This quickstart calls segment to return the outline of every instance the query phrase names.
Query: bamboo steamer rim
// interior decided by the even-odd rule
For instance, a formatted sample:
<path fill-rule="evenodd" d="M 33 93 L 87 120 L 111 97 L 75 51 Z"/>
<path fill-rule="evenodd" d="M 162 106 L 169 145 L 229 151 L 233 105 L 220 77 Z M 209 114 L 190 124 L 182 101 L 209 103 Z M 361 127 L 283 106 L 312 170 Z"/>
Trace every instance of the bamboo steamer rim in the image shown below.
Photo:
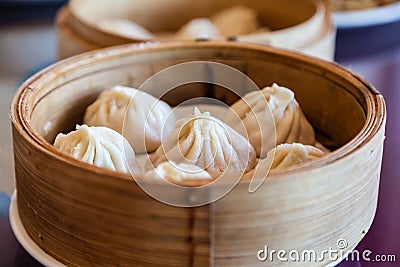
<path fill-rule="evenodd" d="M 62 6 L 58 11 L 55 18 L 55 25 L 61 29 L 59 30 L 66 31 L 67 31 L 69 36 L 74 39 L 75 43 L 76 42 L 83 47 L 85 47 L 88 51 L 90 50 L 99 49 L 100 47 L 96 44 L 85 39 L 80 36 L 78 36 L 76 32 L 74 32 L 68 24 L 68 20 L 71 16 L 71 12 L 67 3 L 66 5 Z"/>
<path fill-rule="evenodd" d="M 297 24 L 277 30 L 274 30 L 268 33 L 268 35 L 285 39 L 289 38 L 291 36 L 295 36 L 294 33 L 302 31 L 305 32 L 315 29 L 316 26 L 327 23 L 329 28 L 333 29 L 335 28 L 331 20 L 329 12 L 328 4 L 326 1 L 310 0 L 301 0 L 307 2 L 314 8 L 313 14 L 305 20 Z M 82 0 L 70 0 L 66 7 L 66 11 L 69 15 L 69 19 L 74 23 L 71 23 L 72 26 L 81 27 L 85 28 L 93 34 L 99 34 L 107 38 L 112 38 L 115 43 L 109 45 L 115 45 L 136 42 L 156 41 L 154 40 L 150 40 L 131 38 L 125 36 L 117 33 L 105 30 L 97 25 L 97 24 L 90 19 L 88 19 L 79 12 L 79 2 Z M 297 47 L 300 48 L 306 47 L 318 41 L 318 40 L 320 34 L 311 40 L 298 44 Z M 236 37 L 244 37 L 247 35 L 243 35 L 239 36 L 233 36 L 225 37 L 224 40 L 229 40 Z M 326 31 L 326 25 L 322 31 Z M 100 44 L 101 48 L 105 46 Z M 75 31 L 73 27 L 71 31 Z"/>
<path fill-rule="evenodd" d="M 350 70 L 336 63 L 326 61 L 293 51 L 253 44 L 219 41 L 185 41 L 175 42 L 154 42 L 120 45 L 88 52 L 62 60 L 45 68 L 32 76 L 19 87 L 11 103 L 11 120 L 16 130 L 34 146 L 50 157 L 54 157 L 66 163 L 76 166 L 85 170 L 89 170 L 104 176 L 122 179 L 132 179 L 131 175 L 98 167 L 70 157 L 60 152 L 40 135 L 30 123 L 30 119 L 27 115 L 29 111 L 25 105 L 35 89 L 37 83 L 45 84 L 54 79 L 59 75 L 75 71 L 82 65 L 95 64 L 100 61 L 131 55 L 146 53 L 193 48 L 231 50 L 237 49 L 254 50 L 290 60 L 295 60 L 303 63 L 307 66 L 314 66 L 325 69 L 329 69 L 343 79 L 355 84 L 365 98 L 367 107 L 366 122 L 357 135 L 341 147 L 319 159 L 286 171 L 269 173 L 268 178 L 275 178 L 312 171 L 345 158 L 355 151 L 360 149 L 365 145 L 376 135 L 380 128 L 384 126 L 386 118 L 386 106 L 382 95 L 368 82 L 364 78 Z M 240 183 L 246 183 L 250 182 L 241 180 Z"/>
<path fill-rule="evenodd" d="M 321 38 L 325 37 L 328 35 L 333 33 L 336 38 L 336 28 L 334 24 L 333 23 L 328 5 L 326 1 L 321 1 L 320 3 L 319 1 L 318 9 L 320 9 L 321 15 L 322 17 L 315 21 L 315 23 L 320 23 L 322 22 L 324 26 L 322 28 L 318 35 L 314 38 L 310 40 L 306 43 L 299 46 L 297 49 L 305 49 L 309 47 L 313 46 L 317 44 L 321 41 Z"/>
<path fill-rule="evenodd" d="M 296 36 L 295 33 L 298 32 L 306 32 L 310 30 L 313 30 L 320 25 L 324 25 L 320 33 L 312 39 L 298 45 L 297 48 L 304 48 L 315 43 L 319 41 L 320 35 L 324 34 L 327 28 L 333 28 L 329 14 L 327 5 L 325 1 L 321 1 L 309 0 L 315 7 L 315 11 L 312 16 L 307 19 L 307 20 L 293 26 L 270 32 L 269 34 L 274 35 L 281 35 L 287 37 L 285 38 Z"/>

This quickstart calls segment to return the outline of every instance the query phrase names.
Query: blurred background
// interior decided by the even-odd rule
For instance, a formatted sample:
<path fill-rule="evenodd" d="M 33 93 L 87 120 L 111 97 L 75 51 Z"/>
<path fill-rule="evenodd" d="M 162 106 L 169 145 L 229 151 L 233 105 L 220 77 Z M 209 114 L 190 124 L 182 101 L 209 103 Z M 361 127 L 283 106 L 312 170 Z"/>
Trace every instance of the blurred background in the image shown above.
<path fill-rule="evenodd" d="M 295 26 L 294 22 L 307 20 L 307 15 L 302 16 L 296 15 L 297 9 L 287 11 L 288 20 L 271 26 L 265 34 L 261 36 L 252 34 L 236 36 L 239 41 L 248 41 L 292 49 L 325 59 L 334 61 L 347 67 L 363 76 L 383 94 L 386 100 L 388 116 L 378 209 L 373 226 L 359 246 L 359 250 L 370 249 L 375 254 L 396 255 L 397 263 L 368 262 L 343 262 L 342 266 L 400 266 L 400 211 L 398 207 L 400 200 L 400 166 L 398 162 L 400 158 L 400 1 L 344 0 L 330 0 L 328 13 L 322 12 L 320 17 L 313 18 L 317 23 L 310 23 L 304 26 L 315 28 L 304 28 L 300 30 L 300 37 L 308 29 L 321 33 L 313 38 L 309 45 L 294 46 L 295 41 L 287 43 L 281 41 L 273 32 Z M 138 31 L 135 25 L 127 25 L 127 21 L 111 28 L 99 28 L 95 21 L 102 14 L 116 14 L 125 8 L 118 8 L 117 1 L 108 1 L 114 5 L 113 9 L 92 8 L 85 0 L 81 6 L 78 0 L 67 9 L 65 0 L 0 0 L 0 238 L 0 266 L 41 266 L 32 259 L 16 241 L 10 228 L 8 220 L 8 209 L 11 195 L 14 189 L 12 145 L 9 112 L 11 100 L 18 86 L 33 73 L 62 58 L 88 50 L 131 41 L 146 41 L 142 31 Z M 159 30 L 152 19 L 149 23 L 148 14 L 144 13 L 137 17 L 142 26 L 148 23 L 147 30 L 154 31 Z M 131 32 L 133 26 L 133 35 L 124 34 L 124 29 Z M 159 39 L 167 38 L 171 35 L 159 35 Z M 171 24 L 167 31 L 177 26 Z M 293 40 L 298 40 L 298 36 L 293 36 Z M 121 17 L 127 19 L 125 12 Z M 95 5 L 96 1 L 90 1 Z"/>

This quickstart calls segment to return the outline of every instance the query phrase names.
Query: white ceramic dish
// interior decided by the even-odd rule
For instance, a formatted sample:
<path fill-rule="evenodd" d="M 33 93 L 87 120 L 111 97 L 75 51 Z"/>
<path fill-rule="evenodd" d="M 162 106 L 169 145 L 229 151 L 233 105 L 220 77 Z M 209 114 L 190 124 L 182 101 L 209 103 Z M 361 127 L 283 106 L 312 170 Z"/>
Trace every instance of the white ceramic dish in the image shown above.
<path fill-rule="evenodd" d="M 10 224 L 13 232 L 16 238 L 21 245 L 32 257 L 45 266 L 60 267 L 66 266 L 49 255 L 44 251 L 30 238 L 23 225 L 20 219 L 18 211 L 17 202 L 17 193 L 15 190 L 11 198 L 11 202 L 10 206 L 9 213 Z"/>
<path fill-rule="evenodd" d="M 332 14 L 333 21 L 337 29 L 336 51 L 335 60 L 339 61 L 345 58 L 351 58 L 374 54 L 394 48 L 400 45 L 400 35 L 396 34 L 400 31 L 400 2 L 396 2 L 388 5 L 370 9 L 336 12 Z"/>
<path fill-rule="evenodd" d="M 400 20 L 400 1 L 392 4 L 375 8 L 370 9 L 356 10 L 336 12 L 333 12 L 332 16 L 334 23 L 338 29 L 343 29 L 359 27 L 365 27 L 378 25 L 390 23 Z"/>

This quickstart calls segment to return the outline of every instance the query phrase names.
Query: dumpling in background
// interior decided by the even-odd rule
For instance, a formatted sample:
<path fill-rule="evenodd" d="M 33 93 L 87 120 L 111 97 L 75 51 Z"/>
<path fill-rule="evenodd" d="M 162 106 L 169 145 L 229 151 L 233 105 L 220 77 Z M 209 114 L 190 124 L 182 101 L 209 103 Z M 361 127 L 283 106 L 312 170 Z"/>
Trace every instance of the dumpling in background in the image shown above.
<path fill-rule="evenodd" d="M 163 134 L 167 135 L 171 131 L 174 126 L 175 120 L 171 107 L 166 103 L 143 91 L 128 87 L 120 86 L 116 86 L 103 92 L 98 97 L 94 103 L 87 108 L 84 117 L 83 122 L 90 126 L 103 126 L 108 127 L 124 135 L 131 145 L 137 154 L 142 153 L 155 151 L 161 143 Z"/>
<path fill-rule="evenodd" d="M 132 171 L 138 170 L 134 152 L 129 144 L 124 137 L 117 132 L 106 127 L 89 127 L 86 125 L 76 126 L 76 130 L 66 134 L 58 134 L 54 143 L 55 148 L 64 153 L 74 158 L 96 166 L 116 171 L 127 173 L 129 172 L 129 165 Z"/>
<path fill-rule="evenodd" d="M 304 163 L 318 159 L 325 155 L 324 151 L 320 150 L 320 149 L 313 146 L 305 145 L 299 143 L 295 143 L 289 144 L 285 143 L 279 145 L 275 148 L 269 151 L 265 159 L 260 160 L 256 167 L 250 172 L 245 175 L 243 179 L 260 178 L 265 177 L 271 171 L 280 171 L 290 169 L 294 167 L 298 166 Z"/>
<path fill-rule="evenodd" d="M 149 31 L 145 28 L 136 23 L 126 19 L 103 19 L 98 22 L 98 26 L 105 31 L 112 33 L 129 38 L 136 39 L 142 39 L 147 40 L 154 39 L 154 35 Z"/>
<path fill-rule="evenodd" d="M 254 91 L 247 94 L 231 106 L 233 110 L 242 120 L 246 129 L 247 133 L 241 133 L 240 125 L 232 125 L 234 118 L 228 113 L 225 121 L 234 129 L 238 131 L 245 136 L 248 135 L 249 140 L 255 149 L 258 157 L 263 158 L 267 155 L 268 151 L 280 144 L 297 142 L 309 145 L 314 145 L 316 141 L 313 128 L 304 115 L 291 90 L 287 88 L 279 86 L 275 83 L 270 87 L 266 87 L 260 91 Z M 273 137 L 276 128 L 276 143 Z"/>
<path fill-rule="evenodd" d="M 174 128 L 169 136 L 164 140 L 162 144 L 150 158 L 155 167 L 166 161 L 172 161 L 178 164 L 182 163 L 195 165 L 207 171 L 213 178 L 217 178 L 223 174 L 238 174 L 246 172 L 252 169 L 256 163 L 256 155 L 254 150 L 250 143 L 245 138 L 221 121 L 210 115 L 209 111 L 202 114 L 196 107 L 193 116 L 177 121 Z"/>
<path fill-rule="evenodd" d="M 195 186 L 202 185 L 210 181 L 212 178 L 210 174 L 201 168 L 197 166 L 188 164 L 177 164 L 172 161 L 168 162 L 164 162 L 160 164 L 153 170 L 147 172 L 144 177 L 148 179 L 151 178 L 160 179 L 164 179 L 175 183 Z"/>
<path fill-rule="evenodd" d="M 175 39 L 180 40 L 209 39 L 217 39 L 221 37 L 221 35 L 218 29 L 209 19 L 205 18 L 197 18 L 190 21 L 184 25 L 177 31 L 173 37 Z"/>
<path fill-rule="evenodd" d="M 256 11 L 250 7 L 242 6 L 233 6 L 229 8 L 224 9 L 217 13 L 213 15 L 210 19 L 213 24 L 218 28 L 221 35 L 227 37 L 247 34 L 255 32 L 259 28 L 259 24 Z"/>
<path fill-rule="evenodd" d="M 399 0 L 329 0 L 330 7 L 332 11 L 338 11 L 355 10 L 373 8 L 393 3 Z"/>
<path fill-rule="evenodd" d="M 238 36 L 235 41 L 243 42 L 259 44 L 261 44 L 265 45 L 265 44 L 277 46 L 281 45 L 277 39 L 278 38 L 274 38 L 274 35 L 268 33 L 271 33 L 271 29 L 270 29 L 266 27 L 262 27 L 264 28 L 260 28 L 256 31 L 245 35 Z"/>

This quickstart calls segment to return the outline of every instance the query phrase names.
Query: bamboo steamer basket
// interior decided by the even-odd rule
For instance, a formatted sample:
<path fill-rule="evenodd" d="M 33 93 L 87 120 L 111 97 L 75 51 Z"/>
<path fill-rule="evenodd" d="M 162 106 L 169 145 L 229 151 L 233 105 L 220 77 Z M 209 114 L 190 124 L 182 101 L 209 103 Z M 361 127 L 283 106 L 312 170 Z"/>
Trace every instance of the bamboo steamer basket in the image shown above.
<path fill-rule="evenodd" d="M 64 264 L 78 266 L 96 265 L 145 266 L 268 266 L 291 264 L 287 262 L 262 262 L 257 259 L 257 252 L 266 246 L 277 251 L 281 249 L 302 251 L 313 250 L 319 253 L 330 248 L 337 249 L 337 241 L 343 238 L 348 245 L 340 251 L 342 256 L 354 249 L 370 228 L 376 211 L 386 117 L 384 98 L 374 87 L 357 75 L 339 65 L 292 52 L 256 45 L 232 42 L 178 42 L 165 44 L 130 44 L 87 53 L 56 63 L 30 78 L 18 90 L 13 100 L 11 112 L 18 210 L 23 225 L 32 240 L 47 253 Z M 254 193 L 248 193 L 249 181 L 242 181 L 227 195 L 213 203 L 196 208 L 180 208 L 161 203 L 144 193 L 130 175 L 111 171 L 83 163 L 58 152 L 52 145 L 57 133 L 73 129 L 76 123 L 81 123 L 85 109 L 101 91 L 118 84 L 137 87 L 146 79 L 163 68 L 179 63 L 200 60 L 224 63 L 244 72 L 260 87 L 276 82 L 292 89 L 305 114 L 316 130 L 318 140 L 335 151 L 321 159 L 289 171 L 270 174 L 262 186 Z M 199 84 L 179 91 L 180 97 L 190 98 L 201 94 L 221 99 L 232 99 L 221 90 L 212 95 Z M 297 262 L 295 266 L 322 266 L 333 263 L 333 258 L 312 262 Z M 164 99 L 173 105 L 176 100 L 173 95 Z"/>
<path fill-rule="evenodd" d="M 257 43 L 301 51 L 324 59 L 333 60 L 334 55 L 336 30 L 333 25 L 325 2 L 314 0 L 285 0 L 281 1 L 267 0 L 248 1 L 242 0 L 229 1 L 223 0 L 207 0 L 203 1 L 179 0 L 148 1 L 142 0 L 129 1 L 125 0 L 110 1 L 106 0 L 95 1 L 85 0 L 72 0 L 59 12 L 56 21 L 59 48 L 59 57 L 62 58 L 95 48 L 101 48 L 114 45 L 136 42 L 143 42 L 147 40 L 131 38 L 104 30 L 97 25 L 101 19 L 113 19 L 117 18 L 128 19 L 141 25 L 153 32 L 171 32 L 176 31 L 189 20 L 198 17 L 208 17 L 218 11 L 234 5 L 245 5 L 253 8 L 258 12 L 260 23 L 269 27 L 272 31 L 268 33 L 255 36 L 251 34 L 236 37 L 239 41 Z"/>

